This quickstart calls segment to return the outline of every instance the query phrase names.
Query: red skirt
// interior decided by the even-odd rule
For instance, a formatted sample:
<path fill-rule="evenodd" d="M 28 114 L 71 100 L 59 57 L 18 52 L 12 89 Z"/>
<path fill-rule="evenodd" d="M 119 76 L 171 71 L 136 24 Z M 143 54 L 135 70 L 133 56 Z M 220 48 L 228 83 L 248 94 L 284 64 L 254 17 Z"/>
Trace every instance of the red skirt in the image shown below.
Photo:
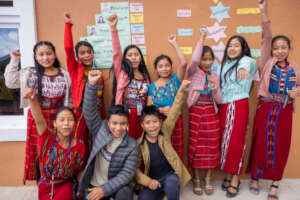
<path fill-rule="evenodd" d="M 260 100 L 258 106 L 256 113 L 253 130 L 251 153 L 250 155 L 248 167 L 248 172 L 252 172 L 251 173 L 252 178 L 259 179 L 267 179 L 275 181 L 281 180 L 283 175 L 284 170 L 288 159 L 291 141 L 292 123 L 292 104 L 287 104 L 284 109 L 283 104 L 272 102 L 264 102 Z"/>
<path fill-rule="evenodd" d="M 171 140 L 171 144 L 172 142 L 173 147 L 183 162 L 184 160 L 184 133 L 183 120 L 182 115 L 180 115 L 175 125 L 174 129 L 172 133 Z"/>
<path fill-rule="evenodd" d="M 219 166 L 220 160 L 220 124 L 219 115 L 215 112 L 214 105 L 202 105 L 200 106 L 193 106 L 190 108 L 189 129 L 189 168 L 196 169 L 213 169 Z"/>
<path fill-rule="evenodd" d="M 130 111 L 129 121 L 129 126 L 128 135 L 134 138 L 134 139 L 138 139 L 141 136 L 143 132 L 143 128 L 141 126 L 141 117 L 137 115 L 137 110 L 136 108 L 132 108 L 128 110 Z"/>
<path fill-rule="evenodd" d="M 54 185 L 53 196 L 53 200 L 73 200 L 73 183 L 71 180 L 67 180 L 59 183 L 55 183 Z M 49 183 L 39 183 L 38 186 L 38 192 L 39 200 L 51 200 L 50 196 L 51 192 L 51 184 Z"/>
<path fill-rule="evenodd" d="M 248 99 L 242 99 L 234 102 L 225 104 L 221 104 L 219 111 L 221 124 L 221 133 L 222 137 L 221 148 L 221 157 L 220 161 L 221 166 L 221 170 L 236 175 L 241 174 L 243 167 L 244 156 L 245 154 L 247 126 L 248 125 L 249 113 Z"/>

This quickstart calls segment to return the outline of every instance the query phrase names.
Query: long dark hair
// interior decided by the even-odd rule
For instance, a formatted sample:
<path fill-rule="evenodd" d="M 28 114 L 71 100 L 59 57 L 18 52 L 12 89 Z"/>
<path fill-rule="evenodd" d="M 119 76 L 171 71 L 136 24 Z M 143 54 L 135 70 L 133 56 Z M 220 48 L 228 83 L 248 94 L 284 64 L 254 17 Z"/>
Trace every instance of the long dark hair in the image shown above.
<path fill-rule="evenodd" d="M 222 76 L 222 74 L 223 68 L 227 60 L 229 59 L 227 53 L 229 46 L 230 42 L 234 39 L 238 39 L 241 45 L 241 52 L 239 56 L 235 59 L 236 61 L 236 63 L 232 66 L 229 68 L 227 72 L 225 72 L 224 76 L 225 84 L 227 80 L 227 78 L 234 70 L 237 74 L 237 69 L 240 61 L 243 56 L 247 56 L 251 57 L 250 47 L 249 46 L 247 42 L 244 37 L 237 35 L 233 35 L 228 41 L 226 45 L 226 46 L 223 59 L 222 60 L 221 68 L 220 72 L 220 76 Z M 222 78 L 220 78 L 220 86 L 222 89 Z M 236 81 L 236 76 L 235 79 Z"/>
<path fill-rule="evenodd" d="M 37 85 L 38 91 L 37 95 L 40 102 L 41 101 L 42 93 L 42 78 L 44 74 L 45 68 L 41 65 L 40 65 L 36 59 L 37 48 L 44 45 L 48 46 L 52 50 L 55 55 L 55 60 L 53 66 L 56 68 L 61 68 L 60 63 L 57 57 L 56 58 L 56 53 L 54 45 L 51 42 L 47 41 L 41 41 L 37 43 L 36 43 L 33 49 L 34 57 L 35 67 L 37 79 Z"/>
<path fill-rule="evenodd" d="M 134 45 L 128 45 L 125 49 L 123 53 L 122 62 L 122 70 L 127 73 L 129 78 L 129 83 L 128 83 L 129 85 L 134 78 L 134 72 L 130 60 L 126 59 L 126 55 L 129 50 L 133 48 L 136 48 L 140 54 L 141 56 L 141 61 L 138 67 L 139 72 L 142 73 L 143 77 L 150 82 L 151 82 L 150 76 L 145 63 L 143 55 L 141 51 L 138 46 Z M 114 73 L 113 86 L 113 91 L 112 105 L 115 105 L 115 98 L 117 90 L 117 82 L 115 74 Z M 114 65 L 113 67 L 112 65 L 111 72 L 113 72 Z"/>
<path fill-rule="evenodd" d="M 85 46 L 91 49 L 91 50 L 94 54 L 94 50 L 92 45 L 87 41 L 79 41 L 75 46 L 75 54 L 78 59 L 78 51 L 81 46 Z"/>

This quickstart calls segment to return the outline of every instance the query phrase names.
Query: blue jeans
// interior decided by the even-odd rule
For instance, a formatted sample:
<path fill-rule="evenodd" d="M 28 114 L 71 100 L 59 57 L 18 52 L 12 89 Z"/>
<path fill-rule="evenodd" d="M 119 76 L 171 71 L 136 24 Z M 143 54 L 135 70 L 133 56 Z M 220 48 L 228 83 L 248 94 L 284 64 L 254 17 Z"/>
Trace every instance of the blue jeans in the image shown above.
<path fill-rule="evenodd" d="M 151 190 L 150 188 L 146 187 L 142 190 L 139 196 L 138 200 L 159 200 L 163 199 L 164 196 L 166 196 L 168 200 L 179 200 L 180 190 L 180 181 L 178 175 L 174 173 L 172 173 L 163 177 L 158 180 L 160 182 L 161 186 L 161 188 L 157 188 L 156 190 Z"/>

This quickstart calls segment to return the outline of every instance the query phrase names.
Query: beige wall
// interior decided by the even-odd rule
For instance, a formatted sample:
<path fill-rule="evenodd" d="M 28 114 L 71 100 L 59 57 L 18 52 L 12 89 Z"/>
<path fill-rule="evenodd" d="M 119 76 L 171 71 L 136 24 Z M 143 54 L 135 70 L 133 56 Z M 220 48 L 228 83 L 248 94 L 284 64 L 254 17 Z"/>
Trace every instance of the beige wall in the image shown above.
<path fill-rule="evenodd" d="M 194 28 L 194 35 L 191 37 L 178 37 L 178 43 L 182 46 L 194 46 L 198 38 L 197 30 L 201 24 L 213 25 L 216 20 L 209 18 L 211 12 L 209 7 L 214 5 L 212 0 L 201 1 L 185 0 L 166 0 L 162 1 L 138 0 L 133 2 L 144 2 L 144 18 L 148 66 L 152 79 L 156 78 L 152 63 L 155 57 L 164 52 L 172 57 L 176 66 L 177 62 L 176 56 L 166 39 L 169 33 L 177 33 L 177 28 Z M 36 0 L 36 16 L 38 40 L 49 40 L 53 42 L 57 49 L 57 53 L 61 63 L 65 63 L 65 57 L 63 47 L 63 35 L 64 29 L 63 12 L 67 11 L 72 14 L 74 25 L 73 30 L 74 42 L 78 41 L 80 36 L 86 36 L 86 25 L 90 25 L 94 24 L 94 14 L 100 12 L 100 0 L 90 0 L 86 1 L 78 0 L 54 0 L 48 1 Z M 300 63 L 300 57 L 295 55 L 300 55 L 300 40 L 296 37 L 300 35 L 300 28 L 297 21 L 300 17 L 300 1 L 292 0 L 270 0 L 270 13 L 274 34 L 285 34 L 292 38 L 293 51 L 291 52 L 290 59 Z M 22 185 L 25 146 L 25 142 L 0 143 L 0 185 Z M 231 6 L 229 11 L 230 19 L 224 19 L 221 24 L 229 27 L 226 31 L 227 37 L 235 34 L 235 27 L 242 25 L 247 26 L 255 26 L 260 25 L 260 15 L 236 16 L 236 8 L 252 8 L 257 7 L 256 0 L 249 1 L 243 0 L 227 0 L 223 2 L 224 6 Z M 284 176 L 288 178 L 300 178 L 300 161 L 297 156 L 300 152 L 300 134 L 298 134 L 300 127 L 300 112 L 294 115 L 292 144 L 288 162 Z M 250 108 L 250 128 L 248 136 L 248 144 L 250 144 L 252 124 L 256 108 L 257 101 L 255 96 L 257 84 L 255 84 L 251 93 Z M 111 102 L 111 80 L 108 75 L 108 70 L 105 70 L 104 75 L 106 80 L 105 97 L 106 105 L 106 110 Z M 261 37 L 259 34 L 244 35 L 252 48 L 258 49 Z M 180 19 L 176 18 L 176 9 L 188 9 L 192 8 L 192 18 L 188 19 Z M 207 45 L 215 45 L 214 40 L 208 40 Z M 187 111 L 185 109 L 185 121 L 187 122 Z M 187 140 L 187 124 L 186 122 L 186 142 Z M 215 175 L 221 178 L 219 171 Z M 190 61 L 190 55 L 186 58 Z M 227 43 L 225 38 L 222 42 Z M 29 47 L 28 51 L 33 51 Z"/>

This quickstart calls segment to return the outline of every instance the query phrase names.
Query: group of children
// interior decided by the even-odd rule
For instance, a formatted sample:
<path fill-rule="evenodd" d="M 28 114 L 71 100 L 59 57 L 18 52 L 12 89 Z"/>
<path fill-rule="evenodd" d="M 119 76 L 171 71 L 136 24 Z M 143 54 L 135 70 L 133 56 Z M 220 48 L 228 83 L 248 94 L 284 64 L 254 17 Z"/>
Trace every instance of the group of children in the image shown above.
<path fill-rule="evenodd" d="M 11 60 L 5 71 L 5 80 L 8 88 L 21 88 L 22 93 L 21 106 L 25 107 L 29 105 L 24 180 L 38 180 L 39 199 L 86 199 L 90 200 L 109 199 L 133 199 L 133 190 L 139 190 L 139 199 L 161 199 L 165 196 L 170 200 L 179 199 L 180 191 L 191 178 L 190 171 L 193 175 L 193 192 L 200 196 L 203 192 L 200 176 L 201 171 L 205 171 L 204 192 L 209 195 L 214 191 L 211 180 L 213 168 L 219 168 L 228 174 L 221 185 L 227 197 L 234 197 L 238 194 L 240 183 L 239 176 L 243 170 L 247 129 L 249 118 L 249 106 L 248 99 L 254 75 L 258 71 L 261 78 L 258 89 L 259 100 L 253 130 L 252 145 L 248 167 L 252 179 L 250 190 L 254 195 L 259 193 L 259 179 L 268 179 L 273 181 L 268 195 L 268 200 L 278 199 L 277 190 L 287 161 L 291 140 L 292 114 L 295 109 L 295 98 L 300 95 L 300 72 L 295 63 L 287 61 L 291 46 L 288 38 L 282 35 L 272 36 L 267 10 L 267 0 L 260 0 L 259 5 L 261 12 L 263 33 L 262 37 L 260 62 L 257 68 L 256 62 L 251 56 L 250 49 L 245 38 L 235 35 L 228 40 L 222 61 L 216 73 L 210 70 L 215 58 L 211 48 L 204 45 L 206 34 L 205 28 L 201 29 L 200 38 L 196 45 L 189 65 L 177 44 L 175 35 L 171 35 L 168 40 L 176 51 L 179 61 L 176 74 L 172 74 L 172 59 L 166 55 L 159 55 L 153 63 L 159 79 L 152 83 L 140 49 L 134 45 L 128 45 L 122 54 L 117 28 L 118 18 L 115 14 L 107 17 L 111 30 L 113 53 L 113 103 L 105 117 L 103 95 L 104 81 L 101 71 L 94 69 L 94 50 L 90 43 L 83 41 L 78 42 L 74 48 L 72 34 L 72 23 L 70 14 L 65 13 L 65 29 L 64 42 L 66 57 L 67 71 L 61 68 L 55 52 L 55 48 L 50 42 L 44 41 L 37 43 L 33 49 L 35 66 L 17 70 L 21 55 L 17 52 L 11 52 Z M 188 170 L 183 163 L 184 155 L 184 133 L 181 112 L 182 106 L 186 101 L 189 108 L 189 131 Z M 184 80 L 185 74 L 188 80 Z"/>

